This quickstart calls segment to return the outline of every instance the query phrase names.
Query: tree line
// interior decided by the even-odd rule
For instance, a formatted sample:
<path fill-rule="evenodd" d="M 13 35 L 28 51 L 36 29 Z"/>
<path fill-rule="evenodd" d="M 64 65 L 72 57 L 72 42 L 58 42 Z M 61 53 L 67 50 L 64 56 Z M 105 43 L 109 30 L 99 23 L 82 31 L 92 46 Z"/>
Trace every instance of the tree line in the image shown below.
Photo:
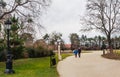
<path fill-rule="evenodd" d="M 77 33 L 73 33 L 71 34 L 70 34 L 71 48 L 72 49 L 73 49 L 80 46 L 81 47 L 84 49 L 89 49 L 87 50 L 96 49 L 101 49 L 101 48 L 103 44 L 104 41 L 107 48 L 108 47 L 109 47 L 108 41 L 106 37 L 104 36 L 100 36 L 100 35 L 92 37 L 88 37 L 85 35 L 81 35 L 80 37 Z M 114 36 L 116 37 L 112 37 L 111 40 L 111 44 L 114 49 L 119 49 L 120 47 L 120 36 Z"/>
<path fill-rule="evenodd" d="M 84 49 L 89 49 L 87 50 L 95 49 L 99 49 L 100 50 L 103 44 L 104 41 L 107 48 L 108 47 L 109 47 L 108 41 L 106 37 L 104 36 L 100 36 L 100 35 L 92 37 L 87 37 L 87 35 L 82 35 L 80 36 L 76 33 L 71 33 L 68 38 L 69 38 L 71 46 L 72 51 L 73 49 L 80 46 L 81 47 Z M 53 32 L 50 34 L 45 34 L 43 37 L 43 38 L 49 46 L 50 45 L 56 46 L 59 39 L 60 39 L 62 44 L 61 45 L 64 50 L 65 48 L 65 42 L 63 38 L 62 40 L 62 33 L 57 32 Z M 120 47 L 120 36 L 115 36 L 111 38 L 111 44 L 114 49 L 119 49 Z"/>

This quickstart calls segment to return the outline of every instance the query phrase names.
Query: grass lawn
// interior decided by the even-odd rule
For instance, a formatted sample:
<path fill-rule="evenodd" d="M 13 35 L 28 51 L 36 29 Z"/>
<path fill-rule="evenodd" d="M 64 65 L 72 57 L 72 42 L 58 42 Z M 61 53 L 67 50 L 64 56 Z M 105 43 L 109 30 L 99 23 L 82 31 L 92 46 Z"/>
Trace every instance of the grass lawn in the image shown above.
<path fill-rule="evenodd" d="M 9 74 L 11 75 L 4 74 L 5 66 L 5 62 L 0 62 L 0 77 L 59 77 L 58 72 L 57 74 L 56 66 L 52 67 L 50 67 L 50 57 L 45 57 L 41 58 L 36 58 L 22 59 L 17 60 L 13 61 L 13 70 L 15 70 L 15 74 Z M 71 55 L 72 54 L 63 53 L 62 56 L 63 59 L 66 58 L 66 57 Z M 58 61 L 57 56 L 56 54 L 56 59 L 58 63 Z"/>
<path fill-rule="evenodd" d="M 42 58 L 36 58 L 24 59 L 16 60 L 15 59 L 14 64 L 13 68 L 14 67 L 13 69 L 15 70 L 15 74 L 8 75 L 3 73 L 5 69 L 5 63 L 1 62 L 0 65 L 0 77 L 58 77 L 58 74 L 55 67 L 50 67 L 50 58 L 49 57 L 46 57 Z"/>
<path fill-rule="evenodd" d="M 114 53 L 118 53 L 116 54 L 120 55 L 120 50 L 114 50 Z"/>

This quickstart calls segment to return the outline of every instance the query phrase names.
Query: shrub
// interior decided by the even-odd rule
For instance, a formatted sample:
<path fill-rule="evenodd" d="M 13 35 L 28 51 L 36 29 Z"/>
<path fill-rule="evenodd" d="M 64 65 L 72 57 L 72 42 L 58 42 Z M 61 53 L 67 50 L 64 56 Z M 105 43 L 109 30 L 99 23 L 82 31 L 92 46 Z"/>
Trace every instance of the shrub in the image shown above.
<path fill-rule="evenodd" d="M 33 48 L 26 48 L 25 54 L 26 52 L 27 54 L 27 56 L 31 58 L 34 58 L 35 56 L 35 49 Z M 24 55 L 24 57 L 25 57 L 25 56 Z"/>
<path fill-rule="evenodd" d="M 30 58 L 42 57 L 49 56 L 52 50 L 47 49 L 41 46 L 40 46 L 36 48 L 26 48 L 26 50 Z"/>
<path fill-rule="evenodd" d="M 23 58 L 23 54 L 24 48 L 23 46 L 18 46 L 11 48 L 11 51 L 14 57 L 14 59 L 16 59 Z"/>
<path fill-rule="evenodd" d="M 6 59 L 5 51 L 3 50 L 1 51 L 0 52 L 0 62 L 3 61 L 7 60 Z"/>
<path fill-rule="evenodd" d="M 3 44 L 0 44 L 0 61 L 5 61 L 5 53 L 4 48 L 5 48 Z"/>

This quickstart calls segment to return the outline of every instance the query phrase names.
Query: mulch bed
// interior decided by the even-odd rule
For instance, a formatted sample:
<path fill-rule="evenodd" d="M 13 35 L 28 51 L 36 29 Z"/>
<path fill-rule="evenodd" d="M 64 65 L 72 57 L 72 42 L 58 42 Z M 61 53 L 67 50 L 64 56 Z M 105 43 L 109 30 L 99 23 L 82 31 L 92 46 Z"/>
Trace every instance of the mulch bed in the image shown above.
<path fill-rule="evenodd" d="M 102 56 L 109 59 L 111 59 L 120 60 L 120 55 L 119 55 L 116 53 L 107 53 L 103 55 Z"/>

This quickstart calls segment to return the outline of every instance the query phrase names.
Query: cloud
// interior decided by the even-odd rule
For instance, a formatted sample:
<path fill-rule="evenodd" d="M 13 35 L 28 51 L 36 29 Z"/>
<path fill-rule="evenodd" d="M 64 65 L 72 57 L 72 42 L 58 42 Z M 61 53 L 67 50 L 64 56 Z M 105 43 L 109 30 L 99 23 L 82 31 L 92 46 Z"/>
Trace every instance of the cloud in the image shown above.
<path fill-rule="evenodd" d="M 45 27 L 48 33 L 50 33 L 54 31 L 61 32 L 63 34 L 63 38 L 68 42 L 68 37 L 70 33 L 79 33 L 80 27 L 80 16 L 82 16 L 84 14 L 85 10 L 85 6 L 86 0 L 51 0 L 53 1 L 47 12 L 47 14 L 43 15 L 42 19 L 42 23 Z"/>

